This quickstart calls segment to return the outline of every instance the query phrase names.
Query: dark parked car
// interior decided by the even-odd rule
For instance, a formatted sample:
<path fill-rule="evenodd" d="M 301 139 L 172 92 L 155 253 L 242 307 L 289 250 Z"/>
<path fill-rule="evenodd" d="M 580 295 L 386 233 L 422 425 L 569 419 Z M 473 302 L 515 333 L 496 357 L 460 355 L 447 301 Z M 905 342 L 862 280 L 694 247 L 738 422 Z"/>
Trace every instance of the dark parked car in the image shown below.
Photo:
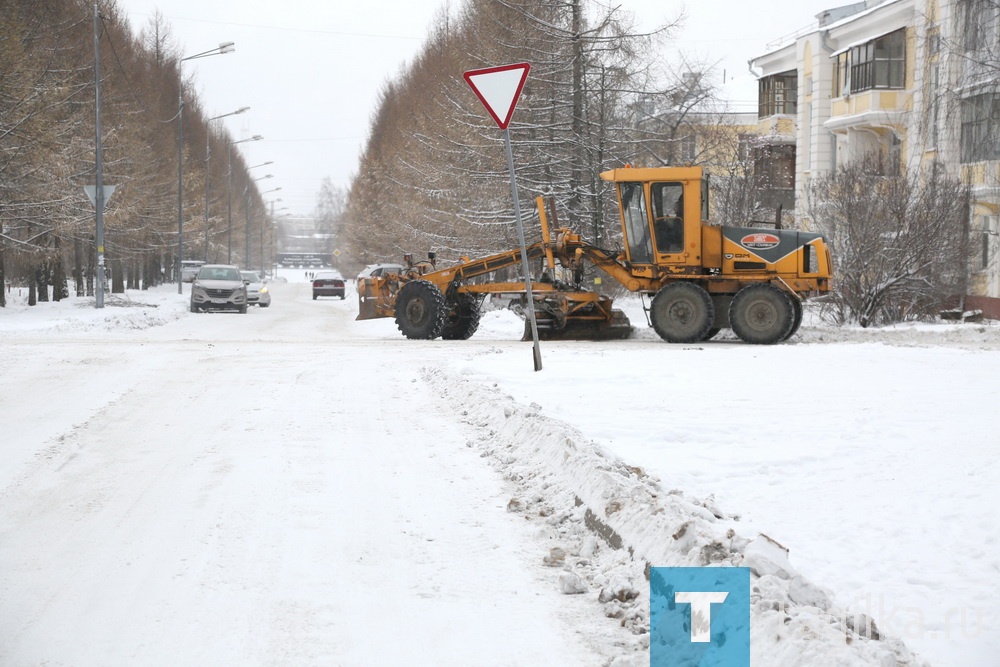
<path fill-rule="evenodd" d="M 339 272 L 333 271 L 318 271 L 314 276 L 312 282 L 312 296 L 314 300 L 321 296 L 327 296 L 345 298 L 345 283 L 343 278 Z"/>
<path fill-rule="evenodd" d="M 238 267 L 231 265 L 206 265 L 201 266 L 192 284 L 190 308 L 192 312 L 211 309 L 227 310 L 237 310 L 241 313 L 247 313 L 247 287 Z"/>

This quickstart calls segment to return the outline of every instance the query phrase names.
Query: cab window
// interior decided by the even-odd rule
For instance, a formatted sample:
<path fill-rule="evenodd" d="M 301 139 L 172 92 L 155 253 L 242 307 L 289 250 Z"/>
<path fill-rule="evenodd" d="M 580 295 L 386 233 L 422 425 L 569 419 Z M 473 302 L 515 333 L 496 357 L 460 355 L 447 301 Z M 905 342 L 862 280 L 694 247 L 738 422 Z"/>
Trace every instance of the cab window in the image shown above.
<path fill-rule="evenodd" d="M 653 255 L 652 243 L 650 235 L 646 206 L 642 183 L 620 183 L 620 194 L 630 261 L 634 263 L 647 264 L 652 263 Z"/>
<path fill-rule="evenodd" d="M 652 183 L 651 188 L 651 195 L 653 214 L 653 226 L 657 251 L 661 253 L 675 253 L 682 252 L 684 242 L 683 233 L 684 229 L 683 220 L 684 205 L 683 200 L 683 185 L 679 183 Z"/>

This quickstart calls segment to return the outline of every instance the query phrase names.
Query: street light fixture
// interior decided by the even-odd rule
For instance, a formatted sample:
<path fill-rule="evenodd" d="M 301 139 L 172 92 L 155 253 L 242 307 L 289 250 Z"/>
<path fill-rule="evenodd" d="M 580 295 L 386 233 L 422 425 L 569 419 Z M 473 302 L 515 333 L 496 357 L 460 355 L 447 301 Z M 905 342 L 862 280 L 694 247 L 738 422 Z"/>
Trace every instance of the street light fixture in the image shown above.
<path fill-rule="evenodd" d="M 211 129 L 210 122 L 223 118 L 244 113 L 250 109 L 247 105 L 237 110 L 229 113 L 219 115 L 208 119 L 209 129 L 206 140 L 205 177 L 205 236 L 204 261 L 208 263 L 209 233 L 209 214 L 210 192 L 210 169 Z"/>
<path fill-rule="evenodd" d="M 253 141 L 259 141 L 263 139 L 263 135 L 254 135 L 251 137 L 230 143 L 227 152 L 228 158 L 227 181 L 227 263 L 232 265 L 232 198 L 231 200 L 232 170 L 231 160 L 232 152 L 232 146 L 242 143 Z"/>
<path fill-rule="evenodd" d="M 178 126 L 177 140 L 178 162 L 178 242 L 176 265 L 178 294 L 183 294 L 183 279 L 181 271 L 183 256 L 183 111 L 184 107 L 182 66 L 185 61 L 234 52 L 235 47 L 233 42 L 223 42 L 217 47 L 204 52 L 192 55 L 178 60 L 179 88 L 179 96 L 177 120 Z"/>

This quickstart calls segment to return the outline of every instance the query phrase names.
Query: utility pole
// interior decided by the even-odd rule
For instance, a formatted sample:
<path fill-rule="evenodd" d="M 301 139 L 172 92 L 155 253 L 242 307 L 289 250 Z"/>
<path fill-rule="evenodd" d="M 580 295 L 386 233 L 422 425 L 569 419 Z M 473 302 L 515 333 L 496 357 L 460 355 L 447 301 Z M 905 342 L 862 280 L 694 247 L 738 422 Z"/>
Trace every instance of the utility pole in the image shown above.
<path fill-rule="evenodd" d="M 94 40 L 95 62 L 95 122 L 96 130 L 95 153 L 95 166 L 96 176 L 94 196 L 94 200 L 96 211 L 96 228 L 95 239 L 97 266 L 95 301 L 96 308 L 104 308 L 105 259 L 104 254 L 104 228 L 103 213 L 105 202 L 103 179 L 103 153 L 100 97 L 101 83 L 99 42 L 100 38 L 100 15 L 98 5 L 95 0 L 94 7 Z"/>

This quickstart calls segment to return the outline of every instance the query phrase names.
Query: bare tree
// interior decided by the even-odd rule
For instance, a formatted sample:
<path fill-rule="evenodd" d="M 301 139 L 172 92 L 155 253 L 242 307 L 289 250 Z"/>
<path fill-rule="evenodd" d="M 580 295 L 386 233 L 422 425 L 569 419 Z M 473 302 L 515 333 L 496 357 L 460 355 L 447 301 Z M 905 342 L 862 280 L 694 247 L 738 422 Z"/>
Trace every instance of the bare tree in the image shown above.
<path fill-rule="evenodd" d="M 961 183 L 932 168 L 926 173 L 879 177 L 882 169 L 876 160 L 862 160 L 815 181 L 810 191 L 811 209 L 817 228 L 827 236 L 836 265 L 835 291 L 826 300 L 826 314 L 837 323 L 855 322 L 865 327 L 935 317 L 962 293 L 966 281 L 968 192 Z"/>
<path fill-rule="evenodd" d="M 457 16 L 441 15 L 423 52 L 396 80 L 386 83 L 350 194 L 344 237 L 356 262 L 370 262 L 417 249 L 435 250 L 443 260 L 511 248 L 515 241 L 513 210 L 501 137 L 460 75 L 465 70 L 519 60 L 529 60 L 533 67 L 511 127 L 518 178 L 526 199 L 542 193 L 554 196 L 566 222 L 604 238 L 605 188 L 598 175 L 603 166 L 627 162 L 634 131 L 628 123 L 624 107 L 636 92 L 649 90 L 653 65 L 652 46 L 658 34 L 637 34 L 627 14 L 619 9 L 584 0 L 470 0 Z M 523 212 L 534 209 L 531 200 L 521 202 Z"/>

